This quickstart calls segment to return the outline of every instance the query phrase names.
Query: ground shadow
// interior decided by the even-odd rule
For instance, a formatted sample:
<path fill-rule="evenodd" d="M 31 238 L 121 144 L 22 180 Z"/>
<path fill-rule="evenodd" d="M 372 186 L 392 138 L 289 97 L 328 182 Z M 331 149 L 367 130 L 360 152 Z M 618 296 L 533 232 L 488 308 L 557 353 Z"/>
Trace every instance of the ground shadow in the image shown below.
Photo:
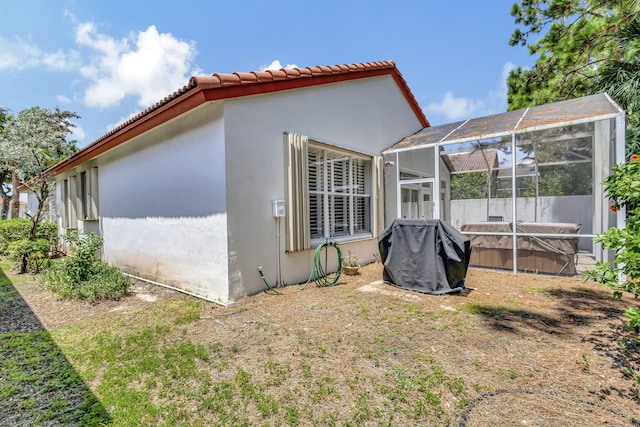
<path fill-rule="evenodd" d="M 108 413 L 74 369 L 6 275 L 0 268 L 0 425 L 104 425 L 110 422 Z"/>
<path fill-rule="evenodd" d="M 517 334 L 532 329 L 549 334 L 570 335 L 576 333 L 577 327 L 586 327 L 606 319 L 619 319 L 625 309 L 623 305 L 614 300 L 610 292 L 579 288 L 569 289 L 556 288 L 543 293 L 557 302 L 550 311 L 544 313 L 524 308 L 517 308 L 507 305 L 496 305 L 486 304 L 474 306 L 473 312 L 484 317 L 487 325 L 498 330 L 505 330 Z"/>
<path fill-rule="evenodd" d="M 640 342 L 636 334 L 626 326 L 621 314 L 628 308 L 624 302 L 616 300 L 610 291 L 577 288 L 569 289 L 557 288 L 544 292 L 557 303 L 545 314 L 532 310 L 511 308 L 506 306 L 478 305 L 474 312 L 484 317 L 486 323 L 489 327 L 514 334 L 523 334 L 532 329 L 543 333 L 563 336 L 576 335 L 582 340 L 592 343 L 596 351 L 610 359 L 613 367 L 619 370 L 621 374 L 631 380 L 633 385 L 629 389 L 619 390 L 610 388 L 600 390 L 601 395 L 615 393 L 640 403 L 638 388 L 640 384 Z M 588 329 L 596 324 L 606 324 L 606 328 Z"/>

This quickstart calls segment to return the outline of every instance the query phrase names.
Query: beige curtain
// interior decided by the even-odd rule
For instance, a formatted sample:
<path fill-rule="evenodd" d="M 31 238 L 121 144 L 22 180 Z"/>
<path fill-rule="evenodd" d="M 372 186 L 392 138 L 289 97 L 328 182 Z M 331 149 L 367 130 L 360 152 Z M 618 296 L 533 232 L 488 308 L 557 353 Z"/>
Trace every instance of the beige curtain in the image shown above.
<path fill-rule="evenodd" d="M 66 201 L 68 209 L 68 227 L 74 229 L 78 227 L 77 221 L 78 219 L 78 207 L 79 203 L 78 192 L 78 180 L 75 175 L 68 178 L 68 200 Z"/>
<path fill-rule="evenodd" d="M 60 204 L 60 213 L 62 222 L 61 226 L 65 229 L 69 227 L 69 223 L 68 219 L 69 215 L 68 210 L 68 180 L 66 179 L 62 181 L 60 188 L 61 193 L 60 198 L 61 203 Z"/>
<path fill-rule="evenodd" d="M 374 205 L 372 231 L 374 237 L 376 237 L 384 230 L 384 194 L 383 189 L 384 183 L 383 168 L 384 162 L 382 156 L 375 156 L 373 159 L 373 188 L 372 201 Z"/>
<path fill-rule="evenodd" d="M 308 140 L 306 136 L 293 133 L 284 133 L 286 161 L 287 172 L 286 177 L 286 248 L 288 252 L 310 249 L 309 193 L 308 185 Z"/>
<path fill-rule="evenodd" d="M 87 215 L 87 219 L 93 220 L 97 220 L 99 218 L 98 207 L 98 167 L 94 167 L 87 171 L 88 180 L 87 187 L 87 204 L 88 210 Z"/>

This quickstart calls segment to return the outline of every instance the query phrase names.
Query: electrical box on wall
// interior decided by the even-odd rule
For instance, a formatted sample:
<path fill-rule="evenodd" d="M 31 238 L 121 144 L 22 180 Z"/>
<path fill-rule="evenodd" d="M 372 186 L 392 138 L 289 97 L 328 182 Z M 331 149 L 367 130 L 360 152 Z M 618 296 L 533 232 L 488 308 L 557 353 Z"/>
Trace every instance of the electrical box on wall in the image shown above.
<path fill-rule="evenodd" d="M 272 213 L 273 217 L 284 217 L 285 215 L 285 201 L 283 200 L 273 200 L 272 203 Z"/>

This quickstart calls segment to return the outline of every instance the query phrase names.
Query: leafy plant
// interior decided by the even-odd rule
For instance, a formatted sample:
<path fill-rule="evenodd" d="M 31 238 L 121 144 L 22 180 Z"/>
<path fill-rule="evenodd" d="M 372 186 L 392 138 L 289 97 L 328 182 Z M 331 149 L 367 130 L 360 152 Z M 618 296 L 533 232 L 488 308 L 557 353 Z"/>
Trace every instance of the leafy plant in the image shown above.
<path fill-rule="evenodd" d="M 629 326 L 633 328 L 636 333 L 640 333 L 640 310 L 636 308 L 628 308 L 623 314 L 631 319 L 628 323 Z"/>
<path fill-rule="evenodd" d="M 25 271 L 31 271 L 37 273 L 48 263 L 51 256 L 57 252 L 57 224 L 50 222 L 41 222 L 36 230 L 35 239 L 30 240 L 29 235 L 31 227 L 31 221 L 23 219 L 0 220 L 0 254 L 6 254 L 13 263 L 15 268 L 21 269 L 24 262 L 26 267 Z"/>
<path fill-rule="evenodd" d="M 621 298 L 624 292 L 632 293 L 636 297 L 640 297 L 640 160 L 637 154 L 633 154 L 629 161 L 615 166 L 612 175 L 607 178 L 604 183 L 607 196 L 612 199 L 611 210 L 615 212 L 622 208 L 627 208 L 627 218 L 626 225 L 622 230 L 612 226 L 605 234 L 594 238 L 595 242 L 601 242 L 605 248 L 615 251 L 615 262 L 596 262 L 596 268 L 585 272 L 584 279 L 592 278 L 596 281 L 613 288 L 615 298 Z M 630 309 L 624 314 L 631 318 L 630 325 L 634 327 L 640 326 L 640 312 L 636 309 Z"/>
<path fill-rule="evenodd" d="M 0 221 L 0 254 L 5 253 L 7 250 L 10 243 L 28 238 L 31 225 L 31 221 L 27 219 L 11 219 Z M 40 222 L 36 231 L 36 239 L 46 239 L 55 249 L 57 246 L 58 233 L 56 224 L 52 222 Z"/>
<path fill-rule="evenodd" d="M 103 242 L 102 238 L 94 233 L 85 233 L 81 234 L 74 232 L 65 236 L 65 240 L 71 244 L 72 250 L 72 255 L 61 262 L 44 271 L 41 279 L 43 287 L 52 291 L 62 298 L 78 299 L 92 301 L 96 301 L 104 299 L 117 299 L 126 294 L 131 286 L 131 280 L 121 272 L 117 267 L 110 266 L 99 259 L 99 250 Z"/>
<path fill-rule="evenodd" d="M 344 259 L 343 262 L 343 266 L 350 267 L 360 267 L 360 261 L 358 257 L 352 254 L 350 250 L 349 250 L 347 255 Z"/>
<path fill-rule="evenodd" d="M 49 262 L 49 257 L 51 245 L 49 241 L 45 239 L 27 240 L 29 239 L 23 239 L 9 243 L 6 251 L 9 258 L 14 264 L 14 266 L 21 266 L 23 261 L 26 260 L 27 264 L 27 270 L 37 273 Z"/>

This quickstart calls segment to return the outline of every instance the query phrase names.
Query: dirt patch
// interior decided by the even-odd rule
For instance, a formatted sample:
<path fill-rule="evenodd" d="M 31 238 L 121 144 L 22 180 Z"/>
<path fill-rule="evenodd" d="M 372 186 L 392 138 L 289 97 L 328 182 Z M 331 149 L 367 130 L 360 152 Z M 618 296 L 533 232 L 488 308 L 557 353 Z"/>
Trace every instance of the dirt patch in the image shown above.
<path fill-rule="evenodd" d="M 189 324 L 188 335 L 192 341 L 207 344 L 218 342 L 235 349 L 234 364 L 250 372 L 265 372 L 265 361 L 289 369 L 281 387 L 291 389 L 305 384 L 296 372 L 311 369 L 332 378 L 339 400 L 324 400 L 320 403 L 340 421 L 342 412 L 352 410 L 367 383 L 363 378 L 376 378 L 375 385 L 397 378 L 396 367 L 416 367 L 418 358 L 429 361 L 447 374 L 448 378 L 460 378 L 466 390 L 465 402 L 444 393 L 451 401 L 444 404 L 453 425 L 559 425 L 636 425 L 640 415 L 640 401 L 636 373 L 640 372 L 639 345 L 633 333 L 624 327 L 624 310 L 639 303 L 632 299 L 614 300 L 610 290 L 581 279 L 541 275 L 521 275 L 478 269 L 469 270 L 466 286 L 475 289 L 459 294 L 433 296 L 402 290 L 380 282 L 382 265 L 373 264 L 363 268 L 358 276 L 342 276 L 337 286 L 324 288 L 313 285 L 279 288 L 280 294 L 266 292 L 244 299 L 229 307 L 205 304 L 199 320 Z M 167 299 L 188 297 L 163 288 L 139 282 L 135 284 L 132 294 L 120 301 L 92 305 L 57 300 L 32 283 L 20 284 L 17 289 L 47 330 L 114 312 L 142 310 Z M 402 417 L 394 420 L 403 425 Z"/>
<path fill-rule="evenodd" d="M 50 329 L 70 325 L 78 321 L 99 317 L 111 312 L 133 312 L 144 308 L 155 302 L 171 298 L 179 298 L 179 294 L 172 290 L 140 281 L 135 281 L 128 296 L 116 301 L 105 301 L 94 304 L 71 300 L 60 300 L 53 294 L 42 290 L 36 281 L 29 281 L 20 284 L 17 288 L 39 320 L 46 329 Z"/>

